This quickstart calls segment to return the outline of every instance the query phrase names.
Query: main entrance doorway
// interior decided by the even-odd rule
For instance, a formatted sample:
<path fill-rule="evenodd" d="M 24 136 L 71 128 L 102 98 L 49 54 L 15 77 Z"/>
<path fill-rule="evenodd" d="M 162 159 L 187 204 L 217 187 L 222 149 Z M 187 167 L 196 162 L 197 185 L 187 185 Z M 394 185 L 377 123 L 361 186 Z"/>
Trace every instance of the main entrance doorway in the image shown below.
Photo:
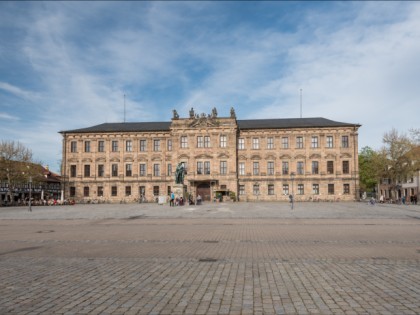
<path fill-rule="evenodd" d="M 210 183 L 202 183 L 197 186 L 197 196 L 200 195 L 203 201 L 211 201 Z"/>

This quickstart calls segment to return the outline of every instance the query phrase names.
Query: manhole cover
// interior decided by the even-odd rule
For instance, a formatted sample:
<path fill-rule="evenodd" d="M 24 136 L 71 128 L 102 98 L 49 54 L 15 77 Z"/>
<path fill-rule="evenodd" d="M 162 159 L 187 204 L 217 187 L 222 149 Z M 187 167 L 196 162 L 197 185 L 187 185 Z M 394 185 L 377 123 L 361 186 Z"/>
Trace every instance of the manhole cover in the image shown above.
<path fill-rule="evenodd" d="M 217 262 L 217 259 L 211 258 L 203 258 L 198 260 L 200 261 L 198 262 Z"/>
<path fill-rule="evenodd" d="M 144 215 L 139 215 L 135 216 L 132 216 L 128 217 L 128 220 L 132 220 L 139 219 L 144 217 Z"/>

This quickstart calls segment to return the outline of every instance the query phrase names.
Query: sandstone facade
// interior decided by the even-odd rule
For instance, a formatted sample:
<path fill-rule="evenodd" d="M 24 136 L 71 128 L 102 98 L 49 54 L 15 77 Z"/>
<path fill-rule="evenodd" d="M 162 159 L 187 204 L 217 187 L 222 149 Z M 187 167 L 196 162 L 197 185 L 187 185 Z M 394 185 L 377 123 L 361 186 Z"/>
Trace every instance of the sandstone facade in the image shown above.
<path fill-rule="evenodd" d="M 228 117 L 218 117 L 216 109 L 210 114 L 196 114 L 192 108 L 187 117 L 181 119 L 175 110 L 171 122 L 109 123 L 77 130 L 63 131 L 63 158 L 62 169 L 65 198 L 80 200 L 102 200 L 112 202 L 156 201 L 158 196 L 169 195 L 175 184 L 174 172 L 179 163 L 184 163 L 186 170 L 184 181 L 186 195 L 191 194 L 195 198 L 199 193 L 204 200 L 232 199 L 241 201 L 274 200 L 289 200 L 289 195 L 293 194 L 297 200 L 354 200 L 358 193 L 358 129 L 360 125 L 333 121 L 321 118 L 238 120 L 233 109 Z"/>

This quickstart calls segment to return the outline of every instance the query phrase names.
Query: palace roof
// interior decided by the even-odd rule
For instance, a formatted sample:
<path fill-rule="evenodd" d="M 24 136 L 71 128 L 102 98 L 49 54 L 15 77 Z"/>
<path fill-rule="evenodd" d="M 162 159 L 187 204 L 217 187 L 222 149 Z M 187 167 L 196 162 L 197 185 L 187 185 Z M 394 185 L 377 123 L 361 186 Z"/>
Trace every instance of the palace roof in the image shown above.
<path fill-rule="evenodd" d="M 294 118 L 272 119 L 237 120 L 238 127 L 240 130 L 251 129 L 279 129 L 302 128 L 351 127 L 360 127 L 360 124 L 354 124 L 334 121 L 319 117 L 317 118 Z M 171 122 L 127 122 L 123 123 L 105 123 L 85 128 L 64 131 L 60 131 L 60 133 L 96 133 L 119 132 L 136 132 L 159 131 L 170 131 Z"/>

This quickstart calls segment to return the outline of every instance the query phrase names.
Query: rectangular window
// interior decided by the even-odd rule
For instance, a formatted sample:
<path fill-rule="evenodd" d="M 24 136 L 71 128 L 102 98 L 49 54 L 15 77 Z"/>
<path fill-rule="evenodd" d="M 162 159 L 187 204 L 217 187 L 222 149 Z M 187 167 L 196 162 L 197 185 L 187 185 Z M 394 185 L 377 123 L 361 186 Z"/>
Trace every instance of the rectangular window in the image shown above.
<path fill-rule="evenodd" d="M 155 196 L 159 196 L 159 186 L 153 186 L 153 195 Z"/>
<path fill-rule="evenodd" d="M 260 193 L 259 185 L 258 184 L 254 184 L 256 185 L 253 185 L 253 194 L 255 195 L 259 195 Z"/>
<path fill-rule="evenodd" d="M 153 167 L 153 176 L 160 176 L 160 164 L 154 164 Z"/>
<path fill-rule="evenodd" d="M 204 145 L 203 138 L 202 136 L 198 136 L 197 139 L 197 147 L 199 148 L 203 148 Z"/>
<path fill-rule="evenodd" d="M 282 148 L 284 149 L 288 149 L 289 147 L 289 138 L 287 137 L 282 137 Z"/>
<path fill-rule="evenodd" d="M 85 186 L 83 190 L 84 197 L 89 197 L 89 187 Z"/>
<path fill-rule="evenodd" d="M 326 143 L 327 148 L 333 148 L 333 136 L 327 136 L 326 139 L 327 142 Z"/>
<path fill-rule="evenodd" d="M 75 197 L 76 193 L 76 187 L 72 186 L 70 188 L 70 197 Z"/>
<path fill-rule="evenodd" d="M 76 165 L 71 165 L 70 168 L 70 177 L 76 177 L 77 175 L 76 169 Z"/>
<path fill-rule="evenodd" d="M 274 186 L 273 184 L 269 184 L 268 187 L 268 195 L 274 195 Z"/>
<path fill-rule="evenodd" d="M 253 162 L 253 175 L 259 175 L 259 162 Z"/>
<path fill-rule="evenodd" d="M 273 161 L 269 161 L 268 163 L 267 161 L 267 175 L 274 175 L 274 163 Z"/>
<path fill-rule="evenodd" d="M 153 145 L 153 151 L 160 151 L 160 140 L 154 140 Z"/>
<path fill-rule="evenodd" d="M 167 149 L 168 151 L 172 151 L 172 141 L 173 140 L 169 139 L 167 141 Z"/>
<path fill-rule="evenodd" d="M 245 175 L 245 163 L 241 162 L 239 164 L 239 175 Z"/>
<path fill-rule="evenodd" d="M 245 148 L 245 142 L 244 138 L 239 138 L 238 141 L 238 150 L 244 150 Z"/>
<path fill-rule="evenodd" d="M 92 151 L 90 149 L 90 141 L 85 141 L 84 144 L 84 152 L 88 152 Z"/>
<path fill-rule="evenodd" d="M 304 185 L 302 184 L 298 184 L 298 188 L 297 186 L 298 189 L 297 194 L 300 195 L 304 195 Z"/>
<path fill-rule="evenodd" d="M 103 177 L 104 175 L 104 165 L 100 164 L 98 166 L 98 177 Z"/>
<path fill-rule="evenodd" d="M 227 174 L 227 161 L 220 161 L 220 174 L 224 175 Z"/>
<path fill-rule="evenodd" d="M 252 149 L 259 149 L 259 138 L 253 138 L 252 141 Z"/>
<path fill-rule="evenodd" d="M 97 189 L 97 196 L 99 197 L 103 197 L 104 195 L 104 193 L 103 186 L 98 186 Z"/>
<path fill-rule="evenodd" d="M 139 165 L 139 176 L 146 176 L 146 164 L 143 163 Z"/>
<path fill-rule="evenodd" d="M 132 152 L 132 140 L 127 140 L 126 143 L 126 152 Z"/>
<path fill-rule="evenodd" d="M 303 137 L 299 136 L 300 137 L 296 137 L 296 148 L 302 149 L 304 147 L 303 144 Z"/>
<path fill-rule="evenodd" d="M 274 149 L 274 139 L 273 137 L 269 137 L 268 139 L 267 137 L 267 149 Z"/>
<path fill-rule="evenodd" d="M 140 150 L 141 152 L 145 152 L 146 151 L 146 147 L 147 143 L 146 140 L 140 140 Z"/>
<path fill-rule="evenodd" d="M 127 197 L 131 196 L 131 186 L 126 186 L 125 189 L 125 196 Z"/>
<path fill-rule="evenodd" d="M 181 139 L 181 148 L 188 148 L 188 140 L 187 136 L 182 136 Z"/>
<path fill-rule="evenodd" d="M 304 162 L 302 161 L 298 161 L 297 164 L 297 174 L 299 175 L 303 175 L 304 173 Z"/>
<path fill-rule="evenodd" d="M 204 172 L 206 175 L 210 174 L 210 163 L 211 162 L 207 161 L 205 162 L 204 163 Z"/>
<path fill-rule="evenodd" d="M 315 195 L 319 195 L 319 184 L 313 184 L 312 187 L 312 193 Z"/>
<path fill-rule="evenodd" d="M 112 152 L 118 152 L 118 141 L 113 140 L 112 143 Z"/>
<path fill-rule="evenodd" d="M 282 164 L 282 174 L 284 175 L 288 175 L 289 173 L 289 162 L 285 161 L 283 161 Z"/>
<path fill-rule="evenodd" d="M 98 142 L 98 152 L 104 152 L 105 150 L 105 141 L 101 140 L 99 141 Z"/>
<path fill-rule="evenodd" d="M 131 177 L 132 175 L 132 164 L 126 164 L 126 170 L 125 174 L 126 173 L 125 175 L 128 177 Z"/>
<path fill-rule="evenodd" d="M 225 135 L 221 135 L 220 138 L 220 147 L 222 148 L 226 148 L 227 144 L 227 136 Z"/>
<path fill-rule="evenodd" d="M 245 186 L 243 185 L 239 185 L 239 195 L 245 195 Z"/>
<path fill-rule="evenodd" d="M 204 146 L 205 148 L 209 148 L 210 146 L 210 137 L 208 136 L 204 136 Z"/>
<path fill-rule="evenodd" d="M 328 184 L 328 193 L 329 195 L 333 195 L 334 193 L 334 184 Z"/>
<path fill-rule="evenodd" d="M 73 153 L 76 153 L 77 151 L 77 141 L 71 141 L 70 151 Z"/>
<path fill-rule="evenodd" d="M 84 165 L 84 177 L 90 177 L 90 165 Z"/>
<path fill-rule="evenodd" d="M 117 196 L 117 186 L 112 186 L 111 189 L 111 196 Z"/>
<path fill-rule="evenodd" d="M 334 162 L 332 161 L 327 161 L 327 174 L 333 174 L 334 172 Z"/>
<path fill-rule="evenodd" d="M 287 184 L 283 184 L 283 194 L 285 195 L 289 195 L 289 185 Z"/>
<path fill-rule="evenodd" d="M 199 161 L 198 163 L 197 161 L 197 174 L 201 175 L 202 173 L 203 175 L 203 162 Z"/>
<path fill-rule="evenodd" d="M 311 143 L 311 147 L 314 148 L 318 148 L 318 137 L 316 136 L 312 136 Z"/>
<path fill-rule="evenodd" d="M 342 164 L 342 168 L 343 174 L 349 174 L 349 161 L 343 161 Z"/>
<path fill-rule="evenodd" d="M 112 164 L 111 167 L 111 175 L 114 177 L 118 176 L 118 164 Z"/>
<path fill-rule="evenodd" d="M 350 194 L 350 184 L 343 184 L 343 193 L 346 194 Z"/>
<path fill-rule="evenodd" d="M 349 146 L 349 137 L 347 136 L 342 136 L 342 147 L 344 148 L 348 148 Z"/>
<path fill-rule="evenodd" d="M 317 161 L 312 161 L 312 174 L 318 174 L 319 172 L 319 162 Z"/>
<path fill-rule="evenodd" d="M 172 164 L 167 164 L 167 174 L 168 176 L 172 176 Z"/>

